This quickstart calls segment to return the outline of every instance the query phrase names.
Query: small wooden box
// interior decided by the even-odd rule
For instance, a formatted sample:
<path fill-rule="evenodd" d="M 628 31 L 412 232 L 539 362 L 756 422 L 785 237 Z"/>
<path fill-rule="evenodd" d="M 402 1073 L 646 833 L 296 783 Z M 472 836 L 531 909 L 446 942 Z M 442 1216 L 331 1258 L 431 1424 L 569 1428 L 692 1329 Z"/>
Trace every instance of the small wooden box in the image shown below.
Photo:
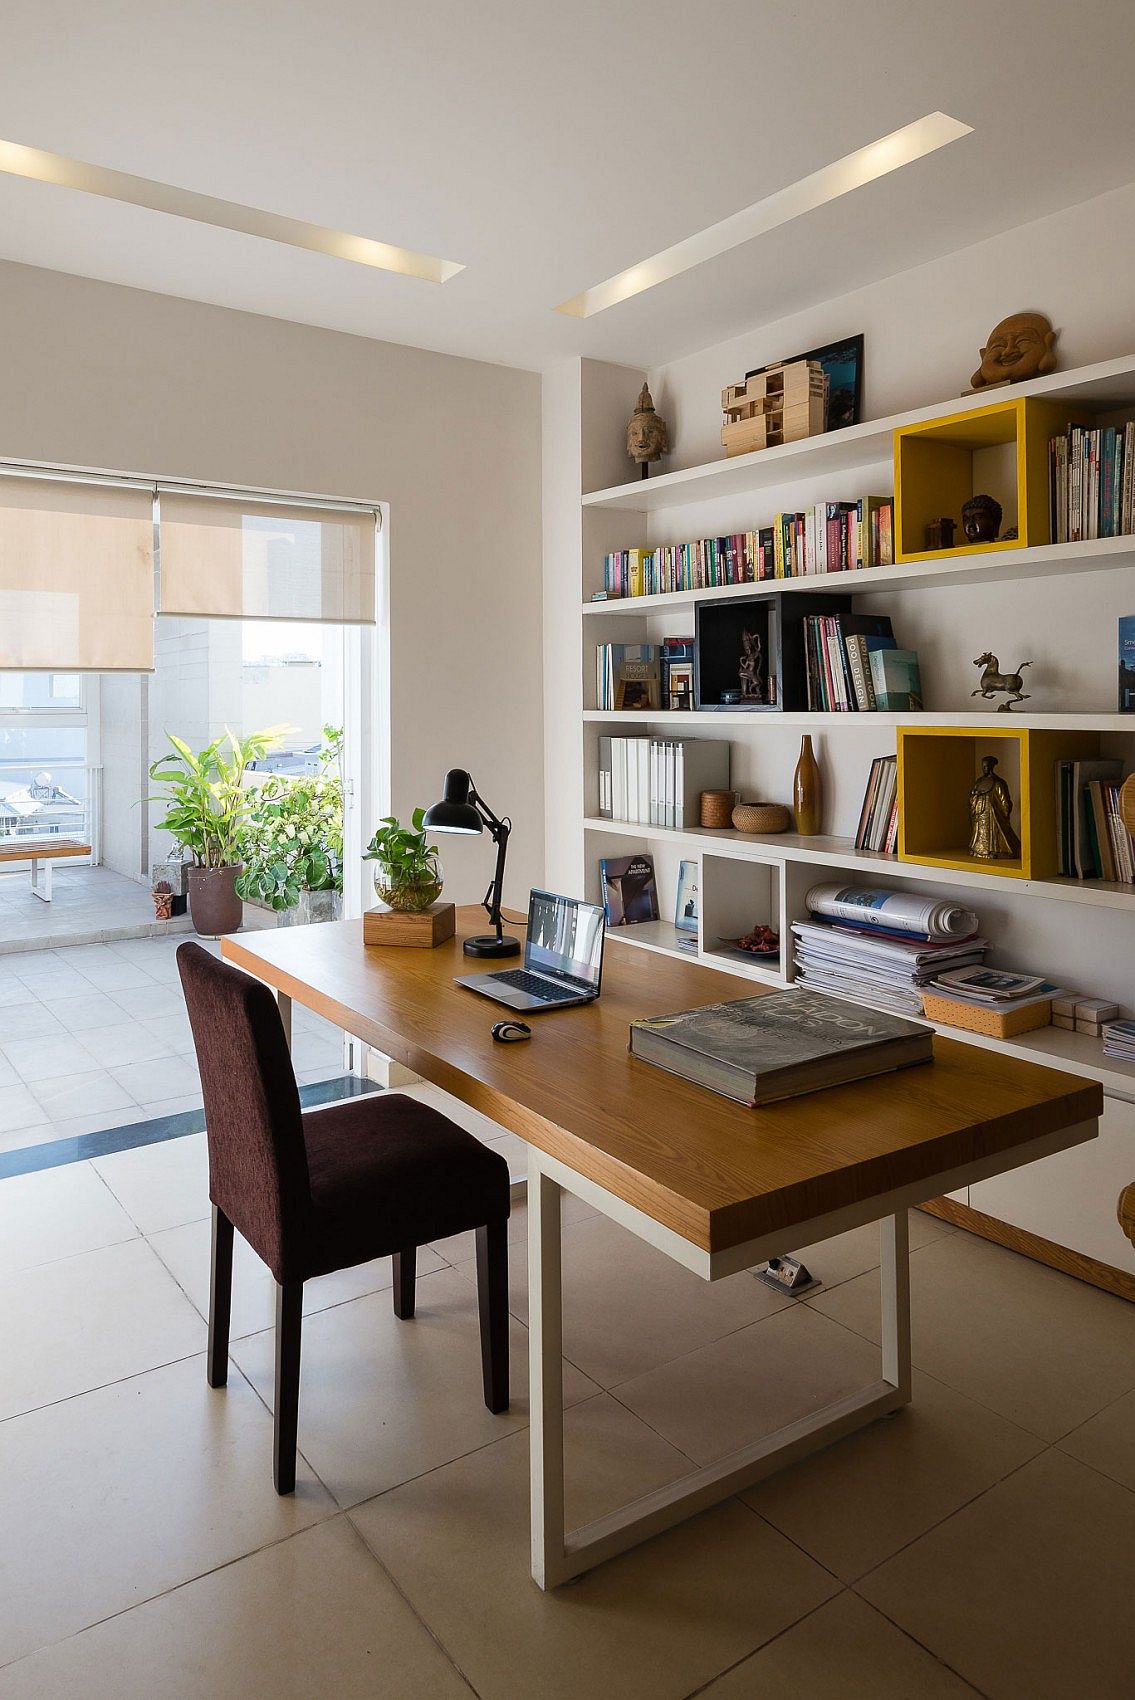
<path fill-rule="evenodd" d="M 372 909 L 363 913 L 363 944 L 403 947 L 432 948 L 455 936 L 455 904 L 439 901 L 419 913 Z"/>
<path fill-rule="evenodd" d="M 996 1038 L 1007 1038 L 1050 1025 L 1052 1016 L 1051 1000 L 1044 1000 L 1017 1010 L 1002 1011 L 992 1007 L 974 1005 L 924 992 L 923 1009 L 927 1019 Z"/>

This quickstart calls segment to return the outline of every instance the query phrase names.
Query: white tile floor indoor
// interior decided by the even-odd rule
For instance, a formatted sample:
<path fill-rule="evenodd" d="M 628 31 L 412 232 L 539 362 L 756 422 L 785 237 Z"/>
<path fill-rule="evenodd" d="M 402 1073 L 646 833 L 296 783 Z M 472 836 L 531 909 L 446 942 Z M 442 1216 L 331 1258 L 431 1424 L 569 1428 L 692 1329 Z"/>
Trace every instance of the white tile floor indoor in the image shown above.
<path fill-rule="evenodd" d="M 1131 1600 L 1135 1595 L 1135 1308 L 916 1213 L 912 1214 L 915 1403 L 908 1409 L 549 1596 L 528 1579 L 524 1207 L 512 1226 L 513 1408 L 492 1418 L 481 1403 L 472 1243 L 466 1235 L 423 1252 L 416 1320 L 394 1320 L 387 1261 L 311 1283 L 307 1291 L 297 1496 L 279 1501 L 270 1486 L 271 1284 L 254 1257 L 237 1255 L 229 1388 L 210 1392 L 203 1375 L 208 1247 L 205 1138 L 196 1135 L 0 1183 L 0 1700 L 140 1700 L 497 1697 L 647 1700 L 789 1695 L 795 1700 L 919 1700 L 978 1693 L 1006 1700 L 1129 1700 L 1132 1690 Z M 710 1288 L 576 1203 L 565 1212 L 565 1386 L 570 1518 L 585 1521 L 875 1376 L 876 1237 L 866 1229 L 805 1253 L 825 1284 L 803 1302 L 772 1293 L 744 1273 Z M 484 1138 L 500 1131 L 459 1111 Z M 504 1137 L 515 1168 L 523 1147 Z"/>
<path fill-rule="evenodd" d="M 197 1067 L 175 959 L 181 936 L 141 938 L 0 955 L 0 1154 L 52 1140 L 103 1130 L 201 1106 Z M 317 1017 L 296 1009 L 293 1036 L 294 1056 L 301 1085 L 342 1072 L 343 1034 Z"/>

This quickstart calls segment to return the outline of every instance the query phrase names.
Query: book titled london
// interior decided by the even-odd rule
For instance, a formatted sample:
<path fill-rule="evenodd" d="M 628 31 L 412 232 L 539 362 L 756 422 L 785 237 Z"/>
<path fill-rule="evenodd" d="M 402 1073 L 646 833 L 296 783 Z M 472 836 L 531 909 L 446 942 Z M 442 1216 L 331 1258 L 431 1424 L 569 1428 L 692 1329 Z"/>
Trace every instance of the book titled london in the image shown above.
<path fill-rule="evenodd" d="M 631 1022 L 630 1051 L 641 1059 L 748 1106 L 762 1105 L 932 1060 L 932 1030 L 924 1025 L 798 988 Z"/>

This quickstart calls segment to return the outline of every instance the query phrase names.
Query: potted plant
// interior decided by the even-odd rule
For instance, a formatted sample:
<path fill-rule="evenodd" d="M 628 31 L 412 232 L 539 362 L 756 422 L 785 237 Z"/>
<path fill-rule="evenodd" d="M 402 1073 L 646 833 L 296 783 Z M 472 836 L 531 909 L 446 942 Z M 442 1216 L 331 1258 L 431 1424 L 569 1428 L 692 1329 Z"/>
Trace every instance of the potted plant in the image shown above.
<path fill-rule="evenodd" d="M 166 732 L 174 753 L 157 760 L 148 771 L 161 790 L 150 800 L 164 802 L 168 811 L 157 827 L 169 831 L 193 858 L 188 877 L 190 910 L 196 931 L 208 937 L 238 930 L 242 919 L 242 902 L 234 887 L 240 871 L 240 838 L 253 795 L 244 786 L 246 768 L 280 742 L 287 728 L 277 727 L 238 739 L 230 729 L 196 755 L 182 739 Z"/>
<path fill-rule="evenodd" d="M 429 845 L 427 835 L 423 830 L 424 810 L 414 809 L 411 828 L 403 828 L 395 817 L 384 818 L 364 854 L 364 859 L 375 861 L 374 886 L 378 898 L 392 909 L 412 913 L 422 912 L 439 898 L 443 887 L 443 875 L 437 849 Z"/>
<path fill-rule="evenodd" d="M 236 881 L 236 892 L 245 900 L 275 913 L 281 926 L 335 919 L 341 909 L 343 841 L 343 785 L 339 767 L 343 744 L 343 729 L 325 726 L 318 773 L 296 777 L 274 774 L 252 789 L 248 816 L 240 838 L 244 870 Z"/>

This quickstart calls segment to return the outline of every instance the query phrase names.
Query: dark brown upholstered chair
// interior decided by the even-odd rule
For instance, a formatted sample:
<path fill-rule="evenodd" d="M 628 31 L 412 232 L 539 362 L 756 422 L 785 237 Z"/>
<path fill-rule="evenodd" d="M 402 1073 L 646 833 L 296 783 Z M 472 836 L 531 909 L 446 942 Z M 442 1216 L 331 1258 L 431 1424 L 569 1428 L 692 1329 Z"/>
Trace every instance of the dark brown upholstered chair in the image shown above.
<path fill-rule="evenodd" d="M 277 1284 L 273 1472 L 277 1493 L 294 1492 L 303 1286 L 305 1280 L 389 1254 L 394 1260 L 394 1313 L 403 1320 L 413 1317 L 416 1246 L 475 1228 L 484 1397 L 490 1412 L 508 1407 L 507 1224 L 511 1200 L 507 1162 L 441 1114 L 407 1096 L 376 1094 L 304 1114 L 276 1001 L 268 987 L 188 942 L 176 952 L 200 1069 L 206 1119 L 212 1211 L 212 1249 L 207 1372 L 209 1385 L 223 1387 L 227 1378 L 234 1226 L 271 1270 Z"/>

